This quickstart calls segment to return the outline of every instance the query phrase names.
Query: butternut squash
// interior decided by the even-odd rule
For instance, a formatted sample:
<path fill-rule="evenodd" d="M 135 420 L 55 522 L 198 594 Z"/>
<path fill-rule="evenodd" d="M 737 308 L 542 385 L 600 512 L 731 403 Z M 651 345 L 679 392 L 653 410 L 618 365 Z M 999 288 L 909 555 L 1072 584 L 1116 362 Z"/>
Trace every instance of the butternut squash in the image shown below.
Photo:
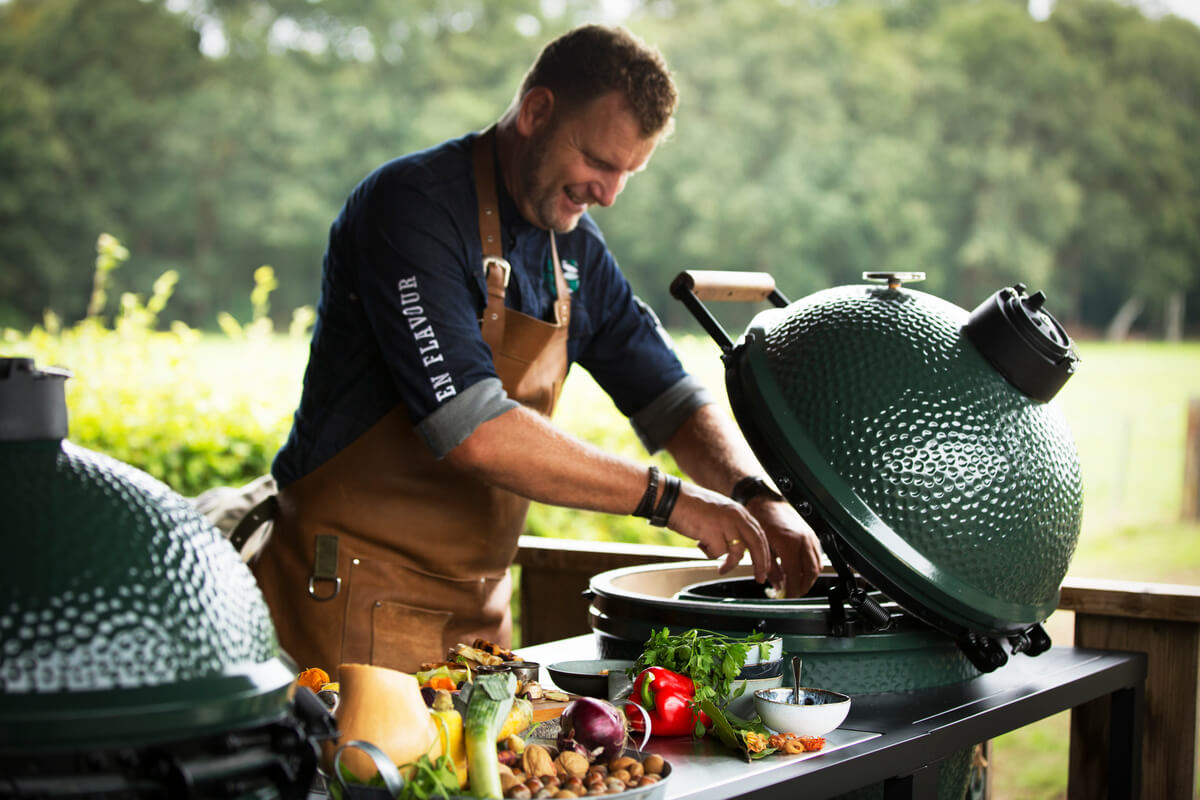
<path fill-rule="evenodd" d="M 336 742 L 326 742 L 323 751 L 323 767 L 332 776 L 332 758 L 337 746 L 352 740 L 365 740 L 379 747 L 399 767 L 410 764 L 426 753 L 433 760 L 443 753 L 443 744 L 436 724 L 421 695 L 418 683 L 412 674 L 365 664 L 342 664 L 339 668 L 341 699 L 335 715 L 341 736 Z M 377 772 L 370 758 L 355 748 L 349 748 L 342 753 L 341 763 L 362 781 L 368 780 Z M 401 771 L 406 779 L 411 778 L 412 768 Z"/>

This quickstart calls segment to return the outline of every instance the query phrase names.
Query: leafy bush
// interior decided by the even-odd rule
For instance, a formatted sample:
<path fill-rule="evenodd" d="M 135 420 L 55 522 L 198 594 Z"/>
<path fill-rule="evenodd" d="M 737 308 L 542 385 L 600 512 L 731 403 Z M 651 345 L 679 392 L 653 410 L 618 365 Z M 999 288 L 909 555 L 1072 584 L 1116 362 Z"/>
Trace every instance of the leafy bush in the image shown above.
<path fill-rule="evenodd" d="M 240 485 L 268 471 L 271 459 L 288 432 L 292 408 L 275 400 L 278 394 L 253 381 L 215 381 L 203 371 L 204 335 L 179 321 L 160 329 L 159 320 L 179 278 L 177 272 L 169 271 L 156 280 L 148 300 L 130 292 L 122 295 L 111 321 L 105 318 L 108 277 L 130 254 L 116 239 L 106 234 L 99 237 L 92 294 L 85 319 L 66 329 L 52 311 L 27 334 L 9 328 L 3 332 L 4 355 L 32 357 L 39 366 L 58 365 L 73 371 L 66 385 L 71 442 L 101 452 L 142 469 L 187 496 L 217 485 Z M 261 346 L 277 337 L 268 313 L 270 292 L 276 285 L 273 270 L 265 265 L 254 272 L 253 321 L 243 326 L 226 313 L 219 320 L 226 339 L 243 347 Z M 296 310 L 288 337 L 304 339 L 314 317 L 311 307 Z"/>
<path fill-rule="evenodd" d="M 66 328 L 52 311 L 27 334 L 10 328 L 3 331 L 4 355 L 33 357 L 39 366 L 62 366 L 74 373 L 66 385 L 71 441 L 142 469 L 188 497 L 219 485 L 241 485 L 269 471 L 273 456 L 286 438 L 298 397 L 314 312 L 309 306 L 295 310 L 288 332 L 276 332 L 269 316 L 269 298 L 277 283 L 272 268 L 257 268 L 251 293 L 252 321 L 243 325 L 227 312 L 217 316 L 220 333 L 203 333 L 177 321 L 164 326 L 160 321 L 180 276 L 172 270 L 159 277 L 147 299 L 128 293 L 121 296 L 111 320 L 105 317 L 109 277 L 130 255 L 116 239 L 106 234 L 99 238 L 91 299 L 85 320 Z M 610 452 L 650 462 L 629 425 L 602 390 L 581 370 L 574 370 L 567 382 L 555 419 L 564 429 Z M 525 532 L 550 537 L 690 546 L 693 542 L 666 529 L 649 526 L 644 519 L 533 504 Z M 681 475 L 670 456 L 651 459 L 664 469 Z"/>

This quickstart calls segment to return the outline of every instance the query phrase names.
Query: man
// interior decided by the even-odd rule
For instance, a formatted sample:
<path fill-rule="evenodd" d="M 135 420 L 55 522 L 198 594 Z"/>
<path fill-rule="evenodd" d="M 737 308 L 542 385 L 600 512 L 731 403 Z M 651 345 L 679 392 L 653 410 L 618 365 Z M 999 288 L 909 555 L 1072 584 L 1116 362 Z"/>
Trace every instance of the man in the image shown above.
<path fill-rule="evenodd" d="M 757 578 L 798 594 L 808 590 L 820 568 L 817 539 L 791 507 L 754 479 L 759 466 L 731 421 L 684 370 L 662 336 L 653 314 L 636 300 L 586 210 L 592 203 L 609 207 L 671 127 L 677 93 L 661 56 L 622 29 L 584 25 L 546 46 L 506 112 L 492 128 L 384 164 L 355 188 L 331 229 L 303 394 L 291 434 L 272 467 L 282 491 L 273 538 L 255 567 L 285 649 L 305 667 L 363 661 L 408 670 L 478 636 L 507 645 L 510 632 L 510 567 L 530 500 L 617 514 L 637 513 L 695 540 L 708 558 L 724 557 L 727 570 L 749 551 Z M 601 451 L 561 431 L 548 420 L 571 362 L 584 366 L 629 417 L 650 452 L 665 446 L 694 484 Z"/>

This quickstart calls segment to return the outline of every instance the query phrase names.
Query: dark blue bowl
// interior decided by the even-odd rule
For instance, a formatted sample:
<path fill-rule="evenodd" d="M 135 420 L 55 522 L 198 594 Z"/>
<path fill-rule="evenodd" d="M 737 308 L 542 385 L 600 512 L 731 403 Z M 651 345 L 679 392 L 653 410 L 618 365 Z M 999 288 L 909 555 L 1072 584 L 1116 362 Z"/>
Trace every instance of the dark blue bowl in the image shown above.
<path fill-rule="evenodd" d="M 742 668 L 738 675 L 738 679 L 754 680 L 752 679 L 771 678 L 782 675 L 784 670 L 784 659 L 775 659 L 777 660 L 747 665 Z"/>

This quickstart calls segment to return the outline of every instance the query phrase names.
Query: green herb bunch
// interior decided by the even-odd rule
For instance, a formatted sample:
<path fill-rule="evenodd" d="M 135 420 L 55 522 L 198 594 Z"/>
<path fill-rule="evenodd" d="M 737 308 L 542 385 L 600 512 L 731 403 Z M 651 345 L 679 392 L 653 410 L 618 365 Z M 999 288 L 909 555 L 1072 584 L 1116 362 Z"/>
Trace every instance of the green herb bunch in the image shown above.
<path fill-rule="evenodd" d="M 727 702 L 734 682 L 745 663 L 752 646 L 759 646 L 761 658 L 766 658 L 769 652 L 765 634 L 757 631 L 744 637 L 736 637 L 700 629 L 693 629 L 673 635 L 667 627 L 660 630 L 652 630 L 650 638 L 646 641 L 641 654 L 629 672 L 631 678 L 650 666 L 657 666 L 688 676 L 695 684 L 693 707 L 698 708 L 705 700 L 719 707 Z"/>

